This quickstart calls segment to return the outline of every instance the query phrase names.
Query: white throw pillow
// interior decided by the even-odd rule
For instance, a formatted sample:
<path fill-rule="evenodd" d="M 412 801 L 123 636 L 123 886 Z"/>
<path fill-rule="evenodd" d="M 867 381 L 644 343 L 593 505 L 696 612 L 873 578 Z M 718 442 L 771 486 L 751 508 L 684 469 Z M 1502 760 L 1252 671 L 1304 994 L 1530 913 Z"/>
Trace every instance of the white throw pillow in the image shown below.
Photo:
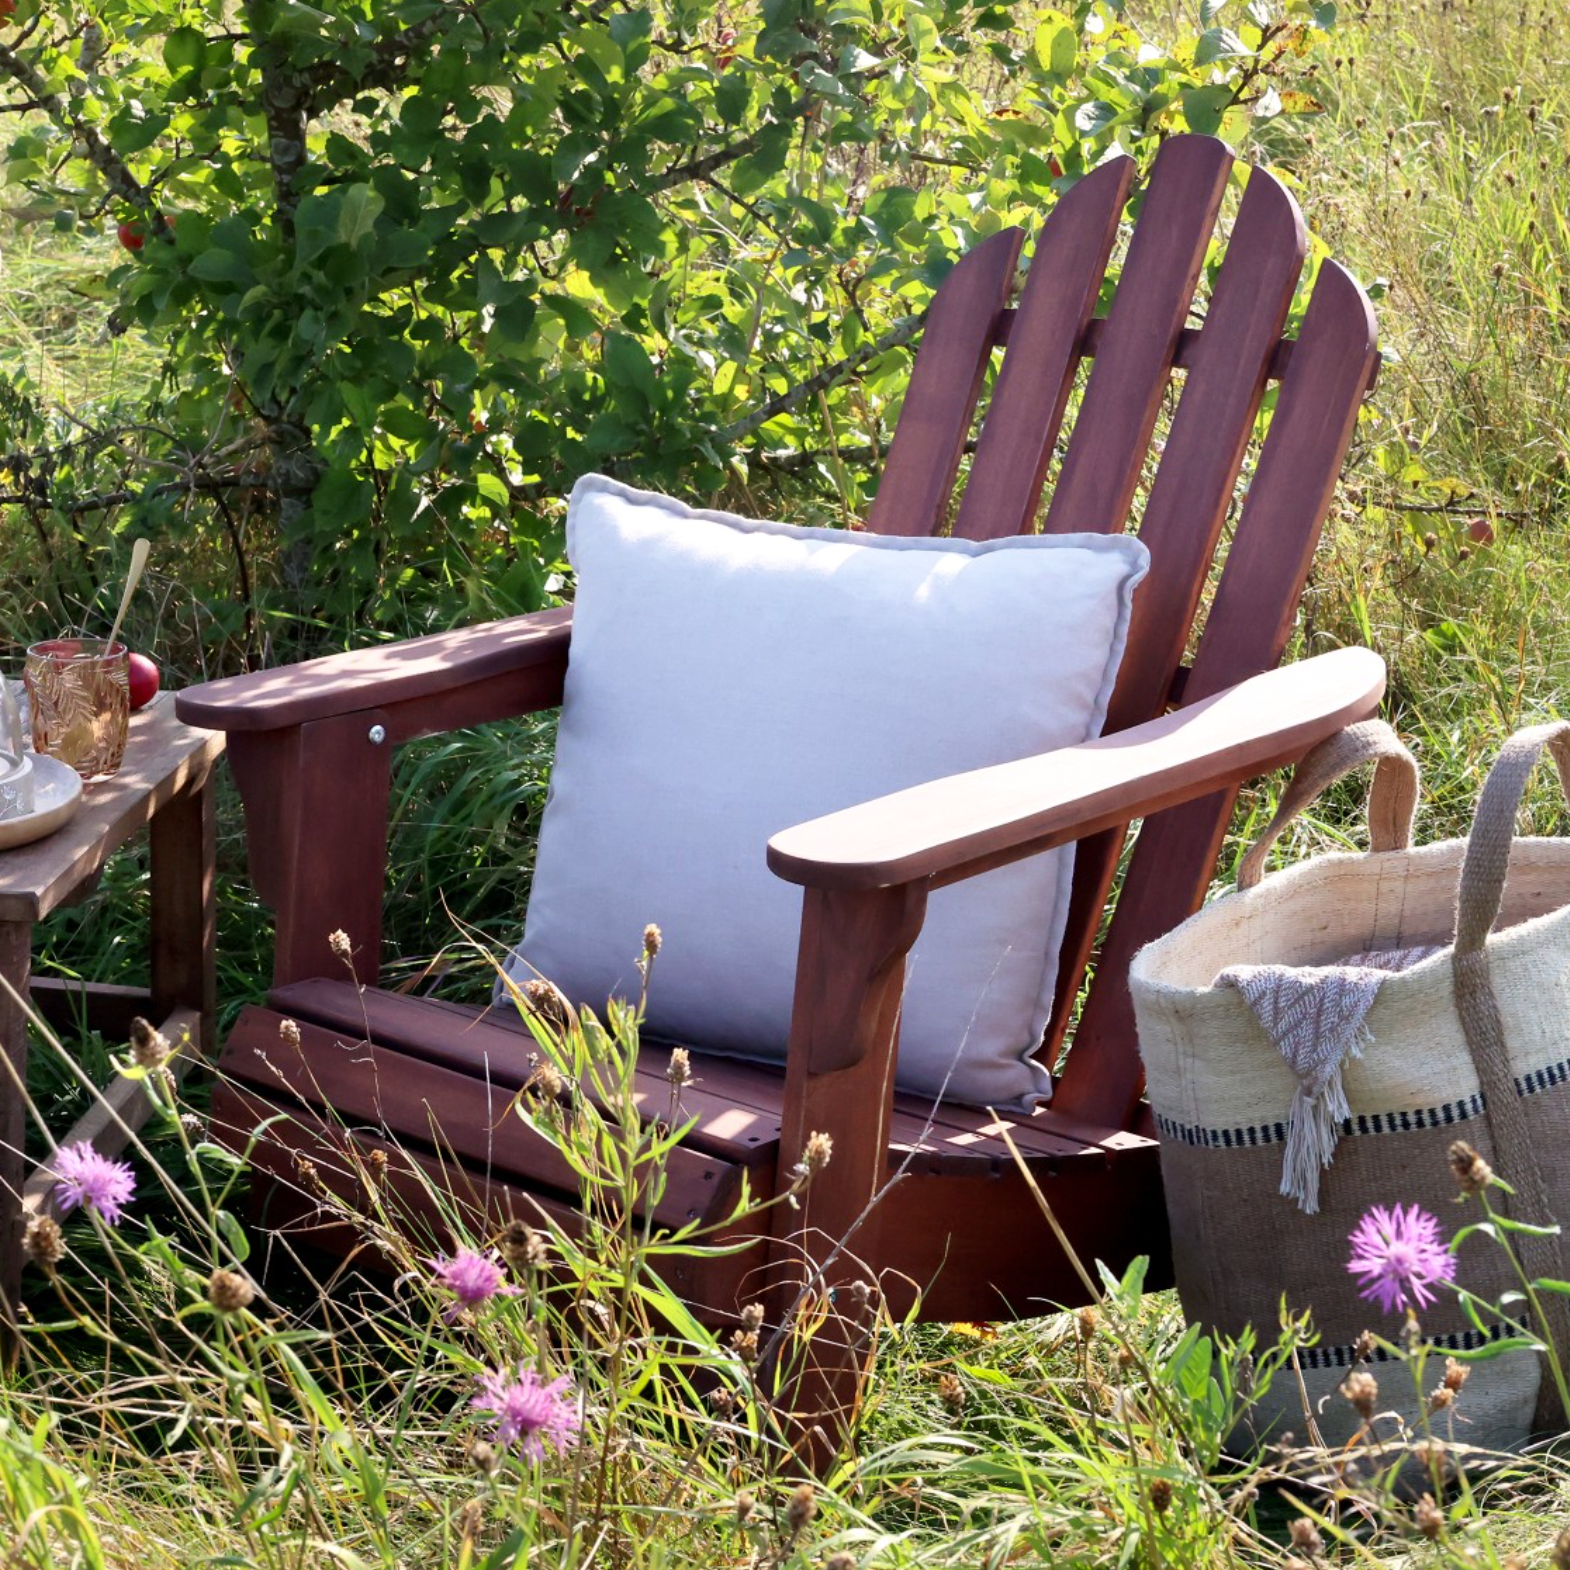
<path fill-rule="evenodd" d="M 566 537 L 578 587 L 564 701 L 521 950 L 510 962 L 514 980 L 545 976 L 575 1001 L 600 1009 L 608 995 L 636 997 L 642 930 L 652 921 L 664 932 L 649 999 L 646 1034 L 725 1054 L 782 1060 L 788 1039 L 803 891 L 768 872 L 765 843 L 783 828 L 921 782 L 1081 742 L 1098 735 L 1124 645 L 1133 588 L 1148 569 L 1148 551 L 1130 536 L 1058 535 L 989 540 L 889 536 L 743 520 L 587 476 L 572 491 Z M 1050 1011 L 1073 865 L 1071 845 L 936 891 L 908 965 L 898 1064 L 900 1087 L 973 1104 L 1024 1110 L 1051 1093 L 1048 1073 L 1032 1058 Z"/>

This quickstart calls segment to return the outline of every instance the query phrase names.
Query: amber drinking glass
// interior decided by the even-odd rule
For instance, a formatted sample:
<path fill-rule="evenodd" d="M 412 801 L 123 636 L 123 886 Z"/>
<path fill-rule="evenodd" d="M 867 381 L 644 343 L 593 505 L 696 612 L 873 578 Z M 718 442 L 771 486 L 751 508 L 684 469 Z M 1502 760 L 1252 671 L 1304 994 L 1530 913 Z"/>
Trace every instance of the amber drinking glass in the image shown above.
<path fill-rule="evenodd" d="M 60 638 L 32 645 L 27 652 L 23 675 L 30 698 L 33 747 L 69 765 L 86 781 L 115 774 L 121 763 L 129 729 L 128 651 L 125 645 L 84 638 Z"/>

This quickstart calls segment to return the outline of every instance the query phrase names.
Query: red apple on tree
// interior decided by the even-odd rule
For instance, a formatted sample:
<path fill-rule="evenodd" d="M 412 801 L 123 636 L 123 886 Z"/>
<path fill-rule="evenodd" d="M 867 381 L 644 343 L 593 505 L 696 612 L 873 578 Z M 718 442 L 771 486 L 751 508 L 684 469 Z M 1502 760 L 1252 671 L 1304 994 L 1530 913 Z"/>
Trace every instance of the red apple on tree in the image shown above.
<path fill-rule="evenodd" d="M 133 712 L 143 708 L 158 693 L 160 686 L 160 668 L 146 655 L 134 652 L 128 655 L 128 680 L 130 708 Z"/>
<path fill-rule="evenodd" d="M 16 9 L 16 0 L 0 0 L 0 26 L 6 25 L 14 14 Z"/>
<path fill-rule="evenodd" d="M 143 248 L 145 241 L 144 236 L 139 228 L 129 223 L 120 223 L 117 231 L 119 242 L 128 251 L 137 252 Z M 4 4 L 4 0 L 0 0 L 0 4 Z"/>

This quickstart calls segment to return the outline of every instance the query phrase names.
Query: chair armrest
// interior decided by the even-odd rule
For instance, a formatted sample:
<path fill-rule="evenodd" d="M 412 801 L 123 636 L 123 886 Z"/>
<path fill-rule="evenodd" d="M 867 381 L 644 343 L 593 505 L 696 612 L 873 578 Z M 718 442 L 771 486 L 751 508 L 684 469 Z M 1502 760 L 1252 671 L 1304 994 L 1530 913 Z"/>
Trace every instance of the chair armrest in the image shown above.
<path fill-rule="evenodd" d="M 560 701 L 570 633 L 571 607 L 562 607 L 447 632 L 327 656 L 292 665 L 226 678 L 184 689 L 176 695 L 176 713 L 185 723 L 232 733 L 284 730 L 373 708 L 383 712 L 392 741 L 553 706 Z"/>
<path fill-rule="evenodd" d="M 1098 740 L 916 786 L 783 830 L 768 842 L 768 865 L 784 880 L 822 889 L 869 890 L 925 881 L 935 888 L 1185 801 L 1297 760 L 1315 743 L 1374 712 L 1384 691 L 1384 663 L 1372 651 L 1349 647 L 1261 674 L 1185 708 Z"/>

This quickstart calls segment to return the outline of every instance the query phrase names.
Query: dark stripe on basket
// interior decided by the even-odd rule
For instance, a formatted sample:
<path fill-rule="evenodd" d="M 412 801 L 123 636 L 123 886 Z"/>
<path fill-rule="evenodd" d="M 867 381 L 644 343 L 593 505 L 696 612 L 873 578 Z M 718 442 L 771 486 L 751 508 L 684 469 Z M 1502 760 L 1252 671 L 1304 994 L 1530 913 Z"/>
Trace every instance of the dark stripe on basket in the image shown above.
<path fill-rule="evenodd" d="M 1341 1122 L 1341 1135 L 1374 1135 L 1408 1132 L 1462 1123 L 1482 1115 L 1486 1103 L 1480 1093 L 1468 1097 L 1432 1107 L 1384 1113 L 1358 1114 Z M 1156 1122 L 1160 1136 L 1194 1147 L 1227 1149 L 1264 1146 L 1284 1142 L 1288 1131 L 1285 1122 L 1227 1128 L 1180 1124 L 1157 1113 Z M 1570 1058 L 1514 1078 L 1517 1091 L 1524 1099 L 1570 1082 Z"/>
<path fill-rule="evenodd" d="M 1424 1344 L 1441 1351 L 1465 1351 L 1474 1350 L 1511 1332 L 1507 1326 L 1497 1325 L 1485 1332 L 1473 1328 L 1445 1335 L 1424 1338 Z M 1349 1368 L 1357 1361 L 1353 1344 L 1307 1348 L 1297 1354 L 1304 1369 Z M 1372 1362 L 1391 1362 L 1399 1355 L 1376 1347 L 1365 1361 Z"/>

